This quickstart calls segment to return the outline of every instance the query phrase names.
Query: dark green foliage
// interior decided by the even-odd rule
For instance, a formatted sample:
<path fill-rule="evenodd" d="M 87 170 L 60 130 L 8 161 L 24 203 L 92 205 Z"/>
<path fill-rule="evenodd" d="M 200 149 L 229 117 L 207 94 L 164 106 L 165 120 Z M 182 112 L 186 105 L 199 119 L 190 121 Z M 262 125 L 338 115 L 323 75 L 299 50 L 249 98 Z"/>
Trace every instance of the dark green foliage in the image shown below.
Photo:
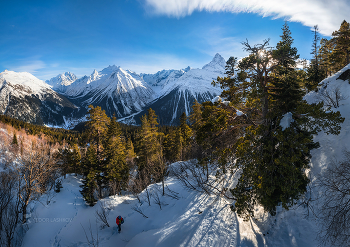
<path fill-rule="evenodd" d="M 326 70 L 321 66 L 320 65 L 320 60 L 319 56 L 320 56 L 319 52 L 320 48 L 318 43 L 320 39 L 318 32 L 318 26 L 316 25 L 313 32 L 314 33 L 314 37 L 311 54 L 313 55 L 310 66 L 308 66 L 307 71 L 307 78 L 306 85 L 305 85 L 309 91 L 315 90 L 316 89 L 318 84 L 326 77 Z"/>
<path fill-rule="evenodd" d="M 322 130 L 328 133 L 335 134 L 339 133 L 340 123 L 344 120 L 339 113 L 325 112 L 322 104 L 309 104 L 302 99 L 305 93 L 301 86 L 305 79 L 305 72 L 296 69 L 296 61 L 299 57 L 296 48 L 292 46 L 293 40 L 288 26 L 286 22 L 282 29 L 281 41 L 277 44 L 275 49 L 269 49 L 267 41 L 260 45 L 251 46 L 246 42 L 242 43 L 250 55 L 239 62 L 237 76 L 232 78 L 234 73 L 230 70 L 227 74 L 231 76 L 218 79 L 217 83 L 224 89 L 222 96 L 231 100 L 230 105 L 206 103 L 202 103 L 200 121 L 197 122 L 196 131 L 196 140 L 208 153 L 207 162 L 215 160 L 219 163 L 222 171 L 235 168 L 242 171 L 237 186 L 230 191 L 235 199 L 233 208 L 239 215 L 249 217 L 254 215 L 254 207 L 260 205 L 271 214 L 275 214 L 277 205 L 281 205 L 287 209 L 294 204 L 299 197 L 306 192 L 307 185 L 309 181 L 304 171 L 308 169 L 312 150 L 320 145 L 313 141 L 313 135 Z M 291 117 L 290 123 L 283 128 L 279 125 L 286 115 Z M 229 167 L 224 166 L 230 161 L 230 157 L 236 157 L 236 162 Z M 227 68 L 233 71 L 232 60 L 228 64 Z M 239 109 L 245 113 L 238 115 L 235 109 Z M 225 145 L 220 144 L 221 140 Z"/>
<path fill-rule="evenodd" d="M 339 30 L 333 32 L 332 35 L 333 36 L 332 41 L 333 42 L 335 46 L 330 57 L 330 58 L 335 69 L 337 71 L 344 67 L 345 66 L 350 63 L 350 27 L 349 23 L 344 20 L 341 24 Z"/>
<path fill-rule="evenodd" d="M 126 161 L 126 146 L 125 140 L 122 136 L 122 133 L 118 123 L 114 116 L 111 121 L 106 135 L 104 147 L 105 158 L 104 162 L 105 170 L 105 183 L 108 183 L 110 186 L 110 194 L 114 195 L 122 189 L 126 188 L 129 176 L 129 167 Z"/>
<path fill-rule="evenodd" d="M 88 146 L 85 158 L 83 162 L 83 172 L 84 178 L 80 187 L 83 189 L 80 191 L 88 205 L 93 206 L 96 202 L 97 200 L 95 196 L 95 192 L 98 186 L 98 185 L 97 181 L 100 180 L 100 175 L 99 175 L 101 172 L 98 168 L 97 164 L 99 163 L 97 157 L 96 150 L 97 149 L 92 146 Z"/>
<path fill-rule="evenodd" d="M 15 145 L 18 146 L 18 143 L 16 134 L 14 132 L 13 139 L 11 145 Z"/>

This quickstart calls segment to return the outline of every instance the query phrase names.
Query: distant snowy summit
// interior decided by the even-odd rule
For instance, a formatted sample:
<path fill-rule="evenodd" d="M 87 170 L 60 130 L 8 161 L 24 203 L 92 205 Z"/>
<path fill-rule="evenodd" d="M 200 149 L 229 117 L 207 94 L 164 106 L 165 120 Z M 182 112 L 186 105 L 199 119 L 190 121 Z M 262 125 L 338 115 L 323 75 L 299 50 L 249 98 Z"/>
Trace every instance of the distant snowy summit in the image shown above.
<path fill-rule="evenodd" d="M 168 85 L 172 84 L 184 74 L 192 69 L 189 65 L 187 68 L 178 70 L 173 70 L 175 69 L 170 70 L 166 70 L 158 71 L 157 73 L 153 74 L 140 74 L 140 75 L 147 83 L 153 87 L 158 87 L 158 89 L 162 89 Z"/>
<path fill-rule="evenodd" d="M 76 104 L 81 106 L 86 109 L 87 109 L 89 105 L 100 106 L 110 117 L 114 114 L 119 118 L 141 111 L 146 105 L 154 99 L 154 93 L 151 87 L 137 74 L 131 71 L 123 69 L 119 66 L 112 65 L 100 71 L 94 70 L 90 76 L 85 76 L 79 79 L 74 80 L 73 82 L 66 86 L 60 92 L 70 99 Z"/>
<path fill-rule="evenodd" d="M 26 72 L 17 72 L 4 70 L 4 72 L 0 73 L 0 113 L 12 117 L 28 122 L 39 124 L 63 125 L 64 121 L 64 115 L 68 116 L 71 115 L 77 115 L 78 108 L 66 98 L 51 89 L 51 86 L 35 77 L 31 74 Z"/>
<path fill-rule="evenodd" d="M 201 103 L 205 101 L 209 101 L 213 98 L 221 93 L 221 88 L 212 86 L 212 81 L 217 79 L 218 76 L 222 77 L 225 76 L 225 67 L 226 63 L 224 59 L 220 54 L 216 54 L 210 62 L 202 67 L 202 69 L 196 69 L 188 68 L 184 70 L 164 70 L 152 75 L 143 75 L 143 77 L 152 87 L 157 94 L 156 99 L 141 112 L 129 118 L 125 118 L 125 122 L 130 123 L 140 123 L 140 117 L 146 113 L 146 111 L 149 107 L 155 110 L 161 124 L 168 124 L 175 125 L 179 123 L 179 119 L 182 113 L 190 114 L 192 110 L 192 106 L 195 101 Z"/>
<path fill-rule="evenodd" d="M 67 86 L 71 85 L 72 83 L 78 79 L 75 74 L 74 74 L 70 72 L 65 72 L 55 77 L 50 79 L 51 80 L 46 80 L 46 83 L 50 85 L 55 90 L 60 92 L 64 92 Z"/>
<path fill-rule="evenodd" d="M 218 53 L 214 56 L 214 57 L 211 62 L 203 66 L 202 69 L 209 70 L 214 72 L 218 72 L 221 73 L 225 71 L 226 62 L 224 58 Z"/>

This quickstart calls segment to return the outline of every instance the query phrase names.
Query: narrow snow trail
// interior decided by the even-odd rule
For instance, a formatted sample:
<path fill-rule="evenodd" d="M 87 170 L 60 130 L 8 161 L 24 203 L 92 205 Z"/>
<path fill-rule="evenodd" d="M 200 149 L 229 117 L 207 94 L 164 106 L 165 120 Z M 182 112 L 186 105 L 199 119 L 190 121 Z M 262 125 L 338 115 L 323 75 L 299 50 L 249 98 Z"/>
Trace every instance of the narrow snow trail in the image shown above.
<path fill-rule="evenodd" d="M 47 206 L 43 200 L 43 204 L 37 203 L 32 212 L 28 222 L 29 224 L 29 229 L 24 238 L 22 247 L 30 247 L 34 246 L 38 247 L 43 246 L 43 247 L 52 246 L 60 246 L 60 240 L 58 236 L 62 229 L 70 222 L 74 219 L 80 207 L 85 203 L 79 194 L 77 194 L 80 183 L 79 179 L 78 179 L 73 176 L 69 176 L 64 181 L 63 188 L 60 193 L 56 193 Z"/>

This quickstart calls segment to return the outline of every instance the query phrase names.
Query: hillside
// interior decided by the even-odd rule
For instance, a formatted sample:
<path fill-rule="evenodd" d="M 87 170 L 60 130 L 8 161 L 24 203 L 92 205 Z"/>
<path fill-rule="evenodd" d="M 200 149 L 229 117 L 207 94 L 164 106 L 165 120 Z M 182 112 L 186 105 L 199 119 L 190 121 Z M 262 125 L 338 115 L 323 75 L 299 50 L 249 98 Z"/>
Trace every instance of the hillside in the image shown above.
<path fill-rule="evenodd" d="M 275 217 L 263 212 L 261 208 L 256 208 L 256 219 L 244 221 L 229 209 L 232 202 L 222 197 L 211 196 L 186 189 L 181 183 L 170 174 L 166 182 L 166 196 L 161 196 L 161 184 L 150 185 L 147 190 L 152 196 L 149 206 L 145 189 L 139 196 L 140 202 L 133 195 L 119 195 L 106 198 L 93 207 L 86 206 L 79 192 L 80 178 L 71 175 L 63 180 L 63 190 L 57 194 L 47 194 L 40 199 L 42 203 L 36 202 L 31 205 L 30 221 L 27 225 L 29 229 L 24 238 L 23 246 L 89 246 L 88 242 L 92 237 L 99 240 L 99 246 L 127 246 L 131 247 L 136 246 L 266 246 L 318 246 L 320 243 L 316 236 L 320 226 L 317 217 L 305 207 L 302 200 L 288 211 L 279 206 Z M 311 167 L 309 174 L 312 181 L 306 196 L 313 199 L 309 202 L 317 215 L 322 199 L 314 200 L 323 188 L 316 188 L 315 184 L 321 175 L 334 159 L 341 160 L 343 156 L 343 149 L 349 149 L 350 129 L 349 115 L 350 99 L 350 85 L 348 81 L 339 79 L 350 69 L 349 65 L 337 73 L 321 82 L 318 91 L 309 93 L 305 98 L 308 102 L 316 102 L 323 99 L 321 95 L 326 89 L 333 93 L 335 88 L 339 88 L 343 100 L 339 101 L 339 107 L 331 110 L 339 110 L 345 119 L 340 134 L 336 136 L 321 133 L 314 138 L 320 142 L 320 148 L 312 151 Z M 107 210 L 109 227 L 100 228 L 101 222 L 96 222 L 95 211 L 100 209 L 103 204 Z M 115 219 L 119 215 L 124 216 L 125 222 L 122 226 L 122 232 L 118 235 Z M 171 165 L 173 170 L 189 162 L 178 162 Z M 237 181 L 237 177 L 233 176 L 229 179 L 231 187 Z M 44 203 L 49 196 L 51 198 L 48 206 Z M 160 201 L 160 206 L 156 202 L 158 197 Z M 142 216 L 139 212 L 143 213 L 146 217 Z"/>

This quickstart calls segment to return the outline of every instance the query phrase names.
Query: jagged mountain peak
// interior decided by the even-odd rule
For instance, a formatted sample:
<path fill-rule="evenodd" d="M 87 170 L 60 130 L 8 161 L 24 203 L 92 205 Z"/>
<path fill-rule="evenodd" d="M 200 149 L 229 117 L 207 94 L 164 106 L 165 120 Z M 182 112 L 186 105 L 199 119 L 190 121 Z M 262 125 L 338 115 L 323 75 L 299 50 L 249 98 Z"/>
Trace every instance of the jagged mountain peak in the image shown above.
<path fill-rule="evenodd" d="M 154 91 L 145 82 L 140 76 L 133 72 L 123 69 L 119 66 L 111 65 L 99 71 L 94 70 L 90 76 L 87 76 L 77 80 L 71 85 L 67 89 L 64 94 L 77 104 L 86 109 L 89 104 L 101 106 L 105 110 L 107 114 L 111 116 L 115 113 L 117 117 L 122 117 L 139 111 L 147 104 L 154 99 Z"/>
<path fill-rule="evenodd" d="M 60 92 L 66 86 L 68 86 L 78 79 L 74 73 L 69 72 L 65 72 L 65 73 L 60 74 L 55 77 L 51 78 L 51 79 L 46 81 L 46 83 L 52 86 L 52 87 L 56 89 L 57 88 Z"/>
<path fill-rule="evenodd" d="M 219 53 L 216 53 L 216 54 L 213 58 L 211 62 L 203 66 L 202 69 L 210 70 L 212 71 L 221 72 L 225 70 L 226 61 L 225 60 Z"/>
<path fill-rule="evenodd" d="M 184 71 L 187 72 L 191 70 L 192 68 L 189 66 L 185 68 Z"/>
<path fill-rule="evenodd" d="M 102 68 L 102 72 L 101 70 L 100 73 L 105 74 L 110 74 L 114 72 L 115 71 L 119 70 L 121 67 L 119 66 L 113 65 L 109 65 L 109 66 L 103 69 Z"/>

